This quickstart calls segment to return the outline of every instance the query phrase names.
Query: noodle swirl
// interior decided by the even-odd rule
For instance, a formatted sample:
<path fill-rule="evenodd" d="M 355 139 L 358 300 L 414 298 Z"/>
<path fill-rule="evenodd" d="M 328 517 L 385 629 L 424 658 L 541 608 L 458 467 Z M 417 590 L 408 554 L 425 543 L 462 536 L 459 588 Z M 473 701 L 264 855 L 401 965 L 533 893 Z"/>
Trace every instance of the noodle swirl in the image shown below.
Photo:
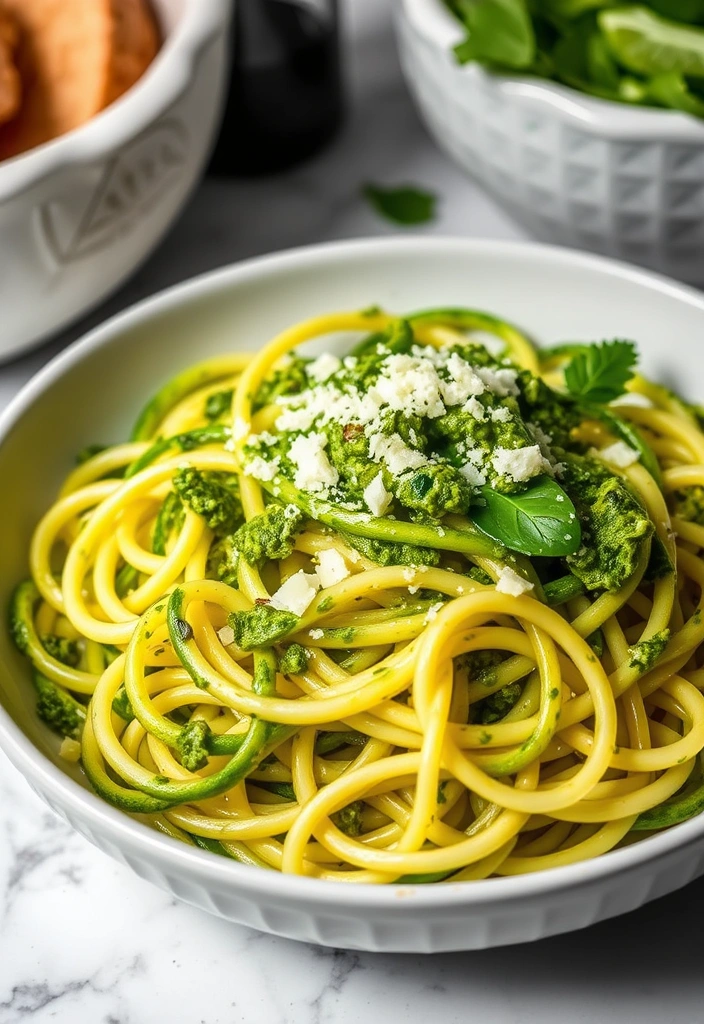
<path fill-rule="evenodd" d="M 55 503 L 37 526 L 29 551 L 30 579 L 17 588 L 12 609 L 13 637 L 33 664 L 41 717 L 64 736 L 62 754 L 81 762 L 90 782 L 105 799 L 176 838 L 259 867 L 357 883 L 458 881 L 531 872 L 600 855 L 638 835 L 674 824 L 704 808 L 701 755 L 704 745 L 704 436 L 697 410 L 645 378 L 624 373 L 617 402 L 575 391 L 576 359 L 626 358 L 625 350 L 568 346 L 541 353 L 514 327 L 485 314 L 457 309 L 431 311 L 401 320 L 377 310 L 321 316 L 283 331 L 256 355 L 214 358 L 172 379 L 141 414 L 130 441 L 92 454 L 68 475 Z M 344 361 L 328 353 L 311 362 L 295 354 L 300 344 L 352 334 L 357 343 Z M 521 494 L 551 505 L 538 530 Z M 480 336 L 492 335 L 501 355 L 480 348 Z M 610 522 L 595 519 L 602 499 Z M 511 503 L 512 527 L 501 519 Z"/>

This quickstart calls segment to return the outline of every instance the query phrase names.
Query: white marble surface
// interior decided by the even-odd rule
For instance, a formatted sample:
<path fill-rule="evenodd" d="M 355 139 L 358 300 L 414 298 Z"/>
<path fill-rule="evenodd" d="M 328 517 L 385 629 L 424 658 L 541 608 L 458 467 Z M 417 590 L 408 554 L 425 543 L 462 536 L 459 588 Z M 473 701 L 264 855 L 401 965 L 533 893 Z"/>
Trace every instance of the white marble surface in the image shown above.
<path fill-rule="evenodd" d="M 143 1024 L 156 1020 L 185 1024 L 338 1024 L 429 1021 L 510 1024 L 617 1021 L 626 1024 L 693 1024 L 702 1020 L 699 899 L 704 897 L 704 882 L 631 915 L 575 935 L 514 949 L 426 958 L 358 954 L 307 947 L 238 928 L 176 903 L 91 847 L 44 808 L 0 754 L 0 1024 L 28 1021 L 44 1024 Z M 312 164 L 283 177 L 254 183 L 206 182 L 165 244 L 128 287 L 86 322 L 36 353 L 0 370 L 0 404 L 5 404 L 29 375 L 71 339 L 119 308 L 181 279 L 242 257 L 315 241 L 391 232 L 359 198 L 362 182 L 415 183 L 432 188 L 442 197 L 438 221 L 425 231 L 478 236 L 521 237 L 520 231 L 434 149 L 415 116 L 400 79 L 389 25 L 390 0 L 346 0 L 352 100 L 348 121 L 336 144 Z"/>

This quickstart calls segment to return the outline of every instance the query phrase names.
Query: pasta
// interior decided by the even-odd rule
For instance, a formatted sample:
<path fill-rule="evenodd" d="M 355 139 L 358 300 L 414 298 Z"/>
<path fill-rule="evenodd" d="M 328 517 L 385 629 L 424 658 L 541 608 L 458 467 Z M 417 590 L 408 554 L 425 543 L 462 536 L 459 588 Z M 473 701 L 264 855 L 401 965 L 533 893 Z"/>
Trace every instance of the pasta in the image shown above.
<path fill-rule="evenodd" d="M 461 881 L 536 871 L 584 860 L 686 819 L 704 808 L 701 753 L 704 748 L 704 560 L 704 434 L 698 409 L 635 373 L 636 349 L 625 341 L 537 350 L 518 329 L 486 314 L 458 309 L 429 311 L 402 318 L 374 309 L 321 316 L 284 331 L 254 356 L 219 356 L 182 373 L 163 387 L 140 416 L 130 442 L 85 452 L 35 531 L 29 555 L 31 577 L 15 591 L 11 619 L 14 640 L 32 662 L 40 716 L 63 737 L 62 755 L 77 761 L 101 797 L 180 840 L 251 865 L 332 880 L 375 883 Z M 314 339 L 325 353 L 301 357 L 298 347 Z"/>

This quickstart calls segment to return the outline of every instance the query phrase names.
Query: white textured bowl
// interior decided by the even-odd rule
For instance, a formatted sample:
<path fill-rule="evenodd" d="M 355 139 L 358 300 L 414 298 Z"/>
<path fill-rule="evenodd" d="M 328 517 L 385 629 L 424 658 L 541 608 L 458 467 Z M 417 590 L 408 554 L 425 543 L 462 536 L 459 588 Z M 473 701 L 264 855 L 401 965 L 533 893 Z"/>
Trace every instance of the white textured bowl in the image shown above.
<path fill-rule="evenodd" d="M 0 419 L 0 476 L 5 496 L 0 544 L 0 603 L 6 606 L 13 584 L 26 575 L 26 551 L 33 526 L 46 508 L 79 449 L 91 442 L 111 443 L 123 439 L 143 401 L 166 379 L 195 360 L 233 349 L 255 349 L 291 321 L 338 308 L 363 308 L 375 302 L 397 312 L 440 305 L 468 305 L 493 311 L 515 321 L 545 343 L 574 338 L 633 337 L 641 344 L 644 370 L 661 380 L 685 384 L 690 395 L 704 396 L 704 367 L 699 356 L 704 326 L 704 297 L 692 290 L 600 258 L 542 246 L 405 237 L 315 247 L 249 261 L 173 289 L 117 317 L 54 360 L 23 391 Z M 78 769 L 59 760 L 57 739 L 35 719 L 28 663 L 18 655 L 3 629 L 0 639 L 0 746 L 38 794 L 92 843 L 179 898 L 232 921 L 285 936 L 340 947 L 390 951 L 427 952 L 477 948 L 531 940 L 585 926 L 629 910 L 679 887 L 704 872 L 704 815 L 660 835 L 586 863 L 522 877 L 429 886 L 357 886 L 289 876 L 241 865 L 164 837 L 106 804 L 84 786 Z"/>
<path fill-rule="evenodd" d="M 152 0 L 164 37 L 162 49 L 142 79 L 119 100 L 80 128 L 11 160 L 0 162 L 0 361 L 36 343 L 86 312 L 119 286 L 152 251 L 181 210 L 203 168 L 217 124 L 225 78 L 227 30 L 232 0 Z"/>
<path fill-rule="evenodd" d="M 477 65 L 458 66 L 451 48 L 465 36 L 464 30 L 440 0 L 397 0 L 395 7 L 400 56 L 407 83 L 435 140 L 532 234 L 543 240 L 584 248 L 635 262 L 693 283 L 704 284 L 704 122 L 679 112 L 634 107 L 596 99 L 555 83 L 529 78 L 515 78 L 489 74 Z"/>

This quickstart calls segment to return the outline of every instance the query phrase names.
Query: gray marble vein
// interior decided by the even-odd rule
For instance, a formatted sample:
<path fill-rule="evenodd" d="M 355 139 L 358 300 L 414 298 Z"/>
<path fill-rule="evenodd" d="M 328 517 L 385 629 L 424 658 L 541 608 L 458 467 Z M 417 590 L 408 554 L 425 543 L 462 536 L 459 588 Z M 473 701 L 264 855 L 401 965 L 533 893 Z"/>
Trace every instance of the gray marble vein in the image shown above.
<path fill-rule="evenodd" d="M 420 1024 L 425 1022 L 500 1024 L 603 1024 L 693 1024 L 702 1020 L 699 896 L 704 897 L 704 882 L 620 920 L 581 933 L 520 948 L 426 958 L 352 953 L 309 947 L 235 927 L 176 902 L 97 851 L 49 813 L 0 754 L 0 1024 L 147 1024 L 156 1020 L 177 1024 Z M 435 149 L 416 116 L 401 81 L 390 29 L 390 0 L 346 0 L 351 103 L 346 125 L 332 148 L 310 164 L 285 176 L 255 183 L 206 181 L 163 246 L 125 289 L 89 318 L 41 350 L 0 370 L 0 405 L 4 405 L 29 375 L 74 337 L 127 304 L 189 276 L 246 256 L 314 241 L 393 232 L 367 206 L 359 193 L 362 182 L 417 183 L 441 195 L 438 220 L 425 232 L 516 238 L 521 232 Z"/>

